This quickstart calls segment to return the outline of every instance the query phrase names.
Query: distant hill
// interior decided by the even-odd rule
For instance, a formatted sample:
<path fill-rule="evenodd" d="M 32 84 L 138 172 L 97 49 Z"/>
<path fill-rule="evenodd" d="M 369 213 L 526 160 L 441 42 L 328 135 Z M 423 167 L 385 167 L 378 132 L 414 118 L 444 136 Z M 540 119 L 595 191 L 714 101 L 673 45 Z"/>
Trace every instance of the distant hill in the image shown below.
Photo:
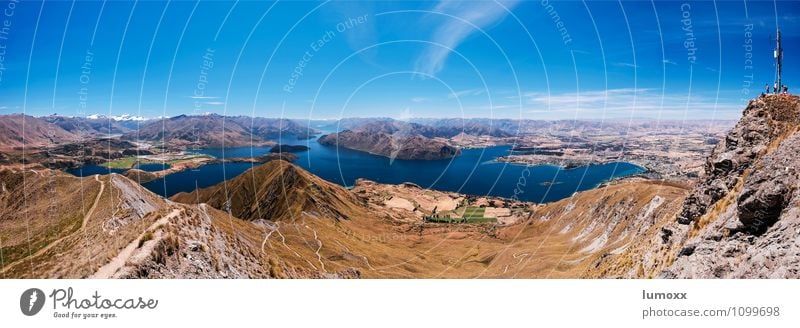
<path fill-rule="evenodd" d="M 294 138 L 303 140 L 311 138 L 320 132 L 294 120 L 271 118 L 240 116 L 234 116 L 232 117 L 227 117 L 227 119 L 238 124 L 258 138 L 266 140 L 276 140 L 280 138 Z"/>
<path fill-rule="evenodd" d="M 261 219 L 275 221 L 304 219 L 311 217 L 324 217 L 340 220 L 347 220 L 351 215 L 364 213 L 364 208 L 354 195 L 342 187 L 324 180 L 288 162 L 281 160 L 275 160 L 255 167 L 234 178 L 211 187 L 199 189 L 189 193 L 180 193 L 173 196 L 171 200 L 184 203 L 206 203 L 218 209 L 227 210 L 236 217 L 246 220 L 254 220 Z"/>
<path fill-rule="evenodd" d="M 424 125 L 399 121 L 376 121 L 359 126 L 351 130 L 345 130 L 338 133 L 324 135 L 319 139 L 319 143 L 328 146 L 337 146 L 362 151 L 395 159 L 408 160 L 434 160 L 451 158 L 460 154 L 460 149 L 449 145 L 443 140 L 433 139 L 437 136 L 435 129 Z"/>
<path fill-rule="evenodd" d="M 28 147 L 34 147 L 73 142 L 79 140 L 80 136 L 64 129 L 58 125 L 50 123 L 43 119 L 21 114 L 0 115 L 0 149 L 8 149 L 25 146 Z"/>
<path fill-rule="evenodd" d="M 302 138 L 307 138 L 317 132 L 289 120 L 283 119 L 255 118 L 241 116 L 229 117 L 214 114 L 195 116 L 181 115 L 165 119 L 152 120 L 141 126 L 139 130 L 127 133 L 122 138 L 134 141 L 163 142 L 169 147 L 178 148 L 193 147 L 237 147 L 242 146 L 274 144 L 273 140 L 280 136 Z"/>
<path fill-rule="evenodd" d="M 143 121 L 121 120 L 117 120 L 109 118 L 70 117 L 64 116 L 50 115 L 41 118 L 41 119 L 58 126 L 71 133 L 83 136 L 108 135 L 117 135 L 129 132 L 137 128 L 137 124 L 143 124 Z"/>

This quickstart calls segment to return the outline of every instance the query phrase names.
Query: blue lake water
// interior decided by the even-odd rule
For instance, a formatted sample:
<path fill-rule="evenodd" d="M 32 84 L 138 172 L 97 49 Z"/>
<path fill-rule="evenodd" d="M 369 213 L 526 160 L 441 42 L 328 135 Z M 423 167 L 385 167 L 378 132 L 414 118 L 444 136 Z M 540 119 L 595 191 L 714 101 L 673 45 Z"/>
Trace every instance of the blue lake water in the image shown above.
<path fill-rule="evenodd" d="M 499 156 L 508 155 L 511 146 L 500 146 L 477 149 L 464 149 L 460 156 L 447 160 L 415 161 L 391 160 L 385 157 L 342 148 L 321 146 L 315 139 L 303 140 L 289 138 L 282 143 L 308 146 L 310 150 L 294 153 L 299 157 L 295 164 L 328 181 L 345 186 L 352 186 L 357 178 L 363 178 L 382 183 L 396 184 L 406 182 L 412 182 L 424 188 L 458 192 L 467 194 L 511 197 L 516 193 L 520 200 L 539 202 L 550 202 L 568 197 L 576 192 L 594 188 L 600 184 L 616 178 L 642 173 L 646 169 L 629 163 L 621 162 L 564 169 L 556 166 L 542 165 L 529 167 L 493 161 Z M 211 186 L 237 176 L 254 165 L 250 163 L 207 164 L 196 169 L 178 172 L 144 184 L 146 188 L 168 198 L 178 192 Z M 196 152 L 220 158 L 257 156 L 269 153 L 270 147 L 244 147 L 221 149 L 203 149 Z M 85 167 L 83 174 L 108 173 L 108 169 L 104 172 L 96 172 L 94 167 Z"/>
<path fill-rule="evenodd" d="M 78 176 L 89 176 L 98 174 L 123 173 L 128 170 L 122 169 L 111 169 L 107 167 L 103 166 L 95 165 L 87 165 L 80 168 L 72 169 L 67 170 L 68 173 Z"/>
<path fill-rule="evenodd" d="M 133 167 L 135 167 L 140 170 L 150 172 L 154 172 L 169 169 L 171 165 L 164 163 L 141 163 Z"/>
<path fill-rule="evenodd" d="M 209 187 L 239 175 L 249 169 L 253 167 L 253 163 L 220 163 L 201 166 L 195 169 L 191 169 L 178 172 L 171 174 L 159 179 L 148 182 L 143 184 L 144 187 L 160 195 L 167 197 L 171 196 L 179 192 L 189 192 L 199 188 Z"/>
<path fill-rule="evenodd" d="M 512 197 L 517 191 L 519 199 L 537 202 L 549 202 L 568 197 L 575 192 L 594 188 L 598 185 L 611 179 L 645 172 L 642 167 L 623 162 L 587 166 L 569 169 L 546 165 L 528 167 L 504 163 L 494 162 L 495 158 L 508 154 L 511 146 L 499 146 L 480 149 L 465 149 L 460 156 L 447 160 L 417 161 L 391 160 L 385 157 L 342 148 L 321 146 L 314 140 L 300 140 L 293 143 L 309 146 L 310 150 L 296 153 L 299 157 L 295 164 L 324 179 L 345 186 L 352 186 L 357 178 L 363 178 L 382 183 L 396 184 L 406 182 L 412 182 L 424 188 L 458 192 L 467 194 Z M 235 176 L 252 166 L 239 163 L 235 167 L 229 162 L 223 175 L 222 164 L 205 165 L 194 172 L 182 172 L 165 177 L 166 189 L 158 190 L 150 189 L 168 197 L 178 191 L 194 191 L 195 180 L 200 185 L 212 185 Z M 224 149 L 204 149 L 197 152 L 221 158 L 256 156 L 269 153 L 269 147 L 245 147 Z M 173 176 L 179 175 L 177 181 L 173 181 Z M 157 184 L 158 180 L 150 183 Z"/>

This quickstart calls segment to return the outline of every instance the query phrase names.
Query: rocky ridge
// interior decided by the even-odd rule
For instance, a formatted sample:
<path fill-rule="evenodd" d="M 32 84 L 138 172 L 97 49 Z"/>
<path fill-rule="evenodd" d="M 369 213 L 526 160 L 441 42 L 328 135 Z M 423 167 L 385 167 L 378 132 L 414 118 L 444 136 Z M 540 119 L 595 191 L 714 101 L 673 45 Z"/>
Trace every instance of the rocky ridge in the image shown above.
<path fill-rule="evenodd" d="M 800 152 L 800 104 L 797 97 L 776 95 L 754 99 L 746 108 L 742 119 L 709 158 L 705 177 L 687 200 L 678 222 L 683 223 L 691 222 L 686 239 L 681 241 L 682 248 L 676 260 L 659 275 L 663 277 L 724 278 L 800 278 L 800 172 L 800 160 L 797 156 Z"/>

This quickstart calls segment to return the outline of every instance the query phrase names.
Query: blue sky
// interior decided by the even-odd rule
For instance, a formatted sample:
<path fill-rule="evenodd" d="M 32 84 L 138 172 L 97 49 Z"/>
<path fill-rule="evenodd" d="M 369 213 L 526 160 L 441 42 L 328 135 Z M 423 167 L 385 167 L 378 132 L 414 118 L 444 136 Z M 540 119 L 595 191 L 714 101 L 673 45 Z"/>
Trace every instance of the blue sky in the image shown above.
<path fill-rule="evenodd" d="M 789 86 L 797 85 L 800 71 L 796 61 L 800 36 L 800 3 L 793 1 L 630 1 L 546 1 L 320 2 L 107 1 L 0 2 L 0 113 L 24 112 L 33 115 L 131 114 L 152 117 L 213 112 L 222 114 L 296 118 L 387 117 L 475 117 L 549 119 L 650 117 L 670 119 L 737 118 L 747 100 L 759 94 L 774 77 L 772 53 L 776 24 L 783 30 L 785 54 L 784 79 Z"/>

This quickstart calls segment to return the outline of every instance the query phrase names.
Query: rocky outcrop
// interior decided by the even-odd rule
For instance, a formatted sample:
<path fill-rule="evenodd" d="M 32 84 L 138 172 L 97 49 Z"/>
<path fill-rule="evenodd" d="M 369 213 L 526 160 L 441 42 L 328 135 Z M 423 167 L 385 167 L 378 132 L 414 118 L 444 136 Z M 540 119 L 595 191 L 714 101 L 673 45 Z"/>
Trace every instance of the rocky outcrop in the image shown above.
<path fill-rule="evenodd" d="M 798 187 L 798 170 L 800 170 L 800 160 L 797 156 L 800 152 L 800 134 L 795 134 L 783 142 L 775 152 L 764 159 L 761 168 L 753 173 L 747 180 L 737 200 L 737 213 L 740 221 L 749 232 L 760 233 L 780 219 L 780 216 L 794 198 L 795 191 Z"/>
<path fill-rule="evenodd" d="M 796 122 L 798 116 L 790 114 L 793 100 L 788 97 L 769 96 L 752 100 L 744 111 L 743 117 L 709 156 L 705 165 L 705 175 L 691 194 L 685 201 L 683 209 L 678 217 L 678 221 L 683 224 L 687 224 L 706 214 L 709 207 L 729 193 L 743 176 L 747 170 L 751 169 L 758 158 L 766 152 L 771 143 L 785 134 Z"/>
<path fill-rule="evenodd" d="M 710 157 L 706 169 L 706 175 L 687 199 L 678 218 L 679 223 L 692 223 L 683 234 L 674 239 L 679 245 L 675 260 L 661 272 L 660 277 L 672 278 L 800 278 L 800 245 L 797 241 L 800 230 L 800 160 L 800 135 L 799 131 L 800 105 L 796 97 L 782 96 L 768 96 L 751 101 L 742 119 Z"/>

